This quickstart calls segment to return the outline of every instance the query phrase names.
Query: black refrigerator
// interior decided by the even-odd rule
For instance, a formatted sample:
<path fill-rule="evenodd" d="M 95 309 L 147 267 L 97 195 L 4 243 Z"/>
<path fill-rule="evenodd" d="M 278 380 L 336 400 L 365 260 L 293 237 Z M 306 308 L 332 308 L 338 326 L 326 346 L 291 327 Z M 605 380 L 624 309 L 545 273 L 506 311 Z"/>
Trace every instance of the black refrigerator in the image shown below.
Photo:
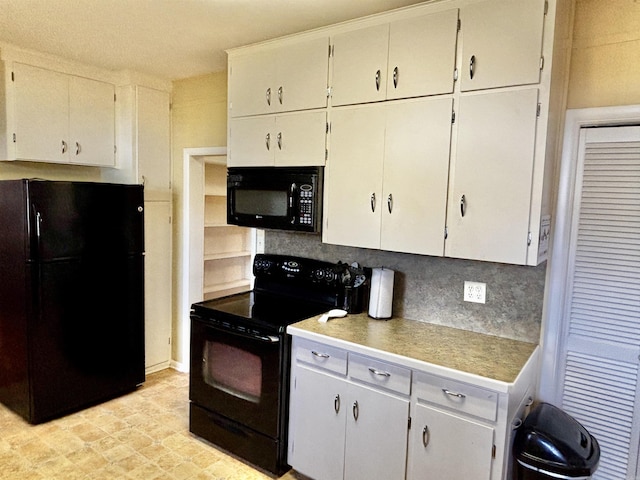
<path fill-rule="evenodd" d="M 144 382 L 144 254 L 143 187 L 139 185 L 35 180 L 0 180 L 0 401 L 31 423 L 40 423 L 131 391 Z"/>

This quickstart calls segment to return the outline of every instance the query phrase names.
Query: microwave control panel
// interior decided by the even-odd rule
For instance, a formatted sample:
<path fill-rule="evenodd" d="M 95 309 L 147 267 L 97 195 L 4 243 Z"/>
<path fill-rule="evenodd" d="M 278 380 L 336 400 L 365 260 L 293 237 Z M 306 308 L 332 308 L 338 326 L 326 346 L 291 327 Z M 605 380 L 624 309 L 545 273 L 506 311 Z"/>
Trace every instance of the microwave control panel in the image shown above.
<path fill-rule="evenodd" d="M 314 222 L 313 215 L 313 208 L 314 198 L 313 186 L 309 184 L 304 184 L 300 186 L 298 205 L 298 220 L 300 224 L 312 226 Z"/>

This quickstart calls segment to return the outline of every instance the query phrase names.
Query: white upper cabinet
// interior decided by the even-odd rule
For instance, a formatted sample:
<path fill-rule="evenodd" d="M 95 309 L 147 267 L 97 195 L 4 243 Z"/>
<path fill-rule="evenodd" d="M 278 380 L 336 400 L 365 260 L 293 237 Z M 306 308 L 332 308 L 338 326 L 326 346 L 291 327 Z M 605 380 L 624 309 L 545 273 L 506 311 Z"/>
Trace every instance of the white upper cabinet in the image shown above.
<path fill-rule="evenodd" d="M 387 77 L 386 72 L 388 56 L 389 24 L 385 24 L 347 32 L 335 35 L 332 39 L 333 71 L 331 85 L 331 102 L 333 106 L 371 102 L 383 100 L 386 98 L 386 87 Z"/>
<path fill-rule="evenodd" d="M 461 67 L 461 90 L 466 91 L 516 85 L 534 84 L 540 82 L 540 76 L 545 9 L 545 0 L 489 0 L 463 6 L 460 13 L 462 50 Z"/>
<path fill-rule="evenodd" d="M 334 106 L 447 93 L 453 92 L 457 31 L 458 9 L 448 10 L 338 34 L 332 37 L 333 71 L 331 85 L 331 101 Z"/>
<path fill-rule="evenodd" d="M 108 83 L 65 74 L 16 62 L 13 66 L 15 114 L 13 129 L 15 148 L 15 159 L 115 167 L 115 86 Z"/>
<path fill-rule="evenodd" d="M 454 86 L 455 54 L 456 50 L 458 10 L 454 9 L 419 17 L 396 21 L 390 24 L 389 55 L 387 74 L 387 99 L 395 99 L 447 93 L 452 93 Z"/>
<path fill-rule="evenodd" d="M 449 201 L 448 228 L 445 255 L 451 257 L 516 264 L 526 264 L 529 235 L 529 225 L 537 116 L 538 88 L 523 89 L 461 96 L 458 119 L 457 153 L 453 161 Z"/>
<path fill-rule="evenodd" d="M 328 243 L 443 256 L 451 129 L 452 99 L 447 97 L 415 100 L 337 109 L 332 112 L 331 131 L 331 151 L 325 179 L 325 227 L 323 240 Z"/>
<path fill-rule="evenodd" d="M 136 86 L 136 103 L 138 158 L 138 182 L 144 184 L 146 191 L 153 190 L 169 190 L 171 186 L 171 129 L 170 96 L 168 92 L 141 86 Z"/>
<path fill-rule="evenodd" d="M 229 123 L 229 136 L 228 167 L 246 166 L 321 166 L 325 164 L 326 146 L 326 112 L 322 110 L 286 114 L 249 117 L 231 119 Z"/>
<path fill-rule="evenodd" d="M 229 60 L 229 112 L 231 117 L 235 117 L 319 108 L 327 107 L 327 90 L 329 43 L 328 36 L 299 42 L 274 48 L 258 50 L 252 53 L 231 54 Z"/>

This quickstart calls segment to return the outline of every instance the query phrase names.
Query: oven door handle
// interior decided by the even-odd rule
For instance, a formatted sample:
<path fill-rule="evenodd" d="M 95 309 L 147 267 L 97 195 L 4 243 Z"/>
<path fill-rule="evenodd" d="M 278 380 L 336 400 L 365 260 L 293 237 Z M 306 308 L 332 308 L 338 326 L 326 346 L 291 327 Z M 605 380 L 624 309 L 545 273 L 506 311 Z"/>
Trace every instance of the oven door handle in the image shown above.
<path fill-rule="evenodd" d="M 213 329 L 230 334 L 244 338 L 264 342 L 264 343 L 275 344 L 280 342 L 280 337 L 275 335 L 263 335 L 237 331 L 233 329 L 222 328 L 216 325 L 211 324 L 206 322 L 206 320 L 200 319 L 198 316 L 197 320 L 199 321 L 207 328 Z M 191 317 L 195 319 L 197 318 Z"/>

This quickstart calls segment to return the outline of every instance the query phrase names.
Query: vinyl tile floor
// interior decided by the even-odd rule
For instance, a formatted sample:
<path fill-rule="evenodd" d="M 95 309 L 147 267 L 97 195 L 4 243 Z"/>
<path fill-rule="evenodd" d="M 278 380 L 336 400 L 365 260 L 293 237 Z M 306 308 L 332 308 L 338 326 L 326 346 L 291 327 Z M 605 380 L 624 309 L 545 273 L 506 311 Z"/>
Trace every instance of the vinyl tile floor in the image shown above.
<path fill-rule="evenodd" d="M 31 425 L 0 403 L 0 480 L 115 480 L 119 479 L 150 480 L 267 480 L 275 477 L 252 467 L 189 433 L 188 428 L 188 374 L 169 369 L 147 375 L 145 383 L 134 392 L 73 414 L 38 425 Z M 311 480 L 290 470 L 280 480 Z"/>

